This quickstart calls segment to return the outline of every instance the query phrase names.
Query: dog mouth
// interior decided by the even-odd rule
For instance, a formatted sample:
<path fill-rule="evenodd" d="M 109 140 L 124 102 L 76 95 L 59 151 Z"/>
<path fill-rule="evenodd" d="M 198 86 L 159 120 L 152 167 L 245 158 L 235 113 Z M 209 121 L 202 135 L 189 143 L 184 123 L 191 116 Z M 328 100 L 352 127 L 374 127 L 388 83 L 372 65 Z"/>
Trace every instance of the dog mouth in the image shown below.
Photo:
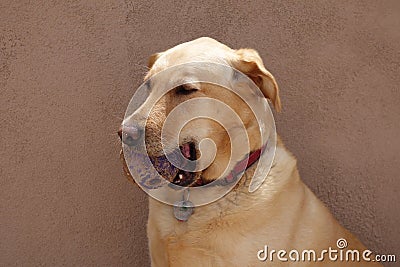
<path fill-rule="evenodd" d="M 197 154 L 196 144 L 193 142 L 185 142 L 179 146 L 179 150 L 174 151 L 166 156 L 150 157 L 151 162 L 160 175 L 165 179 L 170 182 L 176 185 L 181 186 L 189 187 L 199 186 L 203 184 L 201 177 L 201 172 L 189 171 L 191 170 L 195 170 L 196 165 L 195 161 L 197 158 Z M 167 158 L 176 157 L 177 153 L 181 153 L 188 161 L 184 166 L 182 166 L 185 170 L 179 168 L 173 165 Z"/>

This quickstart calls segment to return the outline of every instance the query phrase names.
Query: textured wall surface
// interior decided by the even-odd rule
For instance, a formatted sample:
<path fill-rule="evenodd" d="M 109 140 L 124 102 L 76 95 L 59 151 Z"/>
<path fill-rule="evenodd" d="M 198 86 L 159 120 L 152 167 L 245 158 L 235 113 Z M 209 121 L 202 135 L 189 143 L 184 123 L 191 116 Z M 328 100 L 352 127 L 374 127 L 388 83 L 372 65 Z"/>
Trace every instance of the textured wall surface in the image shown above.
<path fill-rule="evenodd" d="M 4 1 L 0 2 L 0 119 L 1 123 L 0 198 L 0 266 L 145 266 L 149 265 L 145 232 L 147 201 L 144 193 L 129 184 L 123 176 L 118 154 L 120 147 L 116 132 L 129 99 L 141 81 L 149 55 L 200 36 L 210 36 L 236 48 L 249 46 L 258 50 L 280 85 L 284 111 L 276 116 L 278 131 L 290 150 L 298 157 L 299 169 L 304 180 L 330 208 L 341 223 L 353 231 L 376 253 L 395 253 L 400 257 L 399 207 L 400 97 L 400 1 L 250 1 L 201 1 L 146 1 L 142 2 L 118 1 L 61 1 L 57 4 L 46 2 Z"/>

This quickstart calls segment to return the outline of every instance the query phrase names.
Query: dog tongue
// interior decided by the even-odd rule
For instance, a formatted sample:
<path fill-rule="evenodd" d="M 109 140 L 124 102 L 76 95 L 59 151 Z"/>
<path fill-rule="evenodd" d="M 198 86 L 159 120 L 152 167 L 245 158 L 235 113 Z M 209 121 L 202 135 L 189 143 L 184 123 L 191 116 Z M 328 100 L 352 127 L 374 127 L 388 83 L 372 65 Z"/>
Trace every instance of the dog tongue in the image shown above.
<path fill-rule="evenodd" d="M 191 154 L 190 151 L 190 147 L 189 143 L 186 143 L 181 146 L 181 151 L 184 157 L 188 159 L 190 159 Z"/>

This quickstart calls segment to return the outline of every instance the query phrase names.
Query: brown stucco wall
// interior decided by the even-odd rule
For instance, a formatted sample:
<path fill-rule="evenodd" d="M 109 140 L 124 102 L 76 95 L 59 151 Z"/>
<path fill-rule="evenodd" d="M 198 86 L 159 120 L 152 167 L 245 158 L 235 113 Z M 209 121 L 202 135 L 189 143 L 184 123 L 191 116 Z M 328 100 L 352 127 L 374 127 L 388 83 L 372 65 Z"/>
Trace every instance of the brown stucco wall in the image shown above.
<path fill-rule="evenodd" d="M 276 118 L 278 131 L 290 150 L 298 157 L 299 169 L 304 180 L 331 209 L 340 221 L 354 232 L 375 252 L 400 254 L 399 166 L 400 62 L 400 1 L 267 1 L 252 2 L 210 1 L 146 1 L 139 3 L 125 1 L 59 1 L 58 5 L 46 1 L 1 1 L 0 6 L 0 58 L 1 120 L 0 266 L 149 266 L 145 230 L 147 207 L 146 195 L 124 179 L 118 155 L 120 147 L 116 132 L 128 102 L 146 70 L 145 64 L 149 55 L 200 36 L 213 37 L 233 47 L 252 47 L 258 50 L 280 85 L 284 110 Z"/>

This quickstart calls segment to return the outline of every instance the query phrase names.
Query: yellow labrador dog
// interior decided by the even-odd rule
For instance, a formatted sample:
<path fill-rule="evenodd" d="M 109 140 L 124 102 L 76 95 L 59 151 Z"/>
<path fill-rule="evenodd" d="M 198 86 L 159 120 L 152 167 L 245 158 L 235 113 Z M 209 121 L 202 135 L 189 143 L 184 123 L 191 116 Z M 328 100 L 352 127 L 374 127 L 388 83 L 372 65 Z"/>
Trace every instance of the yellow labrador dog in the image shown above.
<path fill-rule="evenodd" d="M 329 211 L 300 179 L 294 156 L 289 152 L 278 137 L 274 160 L 269 173 L 265 173 L 266 179 L 259 189 L 252 193 L 248 191 L 249 179 L 255 171 L 255 165 L 249 166 L 233 190 L 219 200 L 207 205 L 196 207 L 194 212 L 187 221 L 182 222 L 173 216 L 171 207 L 152 198 L 149 199 L 149 215 L 147 229 L 152 267 L 227 266 L 382 266 L 374 260 L 374 255 L 354 236 L 339 224 Z M 250 140 L 250 151 L 258 151 L 262 146 L 259 136 L 259 128 L 253 114 L 240 97 L 230 91 L 213 84 L 193 84 L 189 83 L 170 91 L 157 101 L 147 119 L 140 108 L 122 123 L 136 125 L 124 133 L 128 144 L 133 146 L 136 140 L 145 138 L 148 155 L 155 158 L 163 156 L 161 141 L 161 128 L 168 114 L 180 103 L 196 97 L 208 97 L 222 101 L 231 107 L 239 116 L 245 127 Z M 149 59 L 149 71 L 145 78 L 147 80 L 166 68 L 193 61 L 205 61 L 228 65 L 248 76 L 259 88 L 263 94 L 273 105 L 278 112 L 281 108 L 278 86 L 273 76 L 266 69 L 258 53 L 251 49 L 234 50 L 211 38 L 199 38 L 154 55 Z M 189 160 L 198 158 L 198 141 L 208 137 L 215 142 L 218 152 L 212 164 L 202 171 L 194 172 L 181 171 L 173 177 L 165 177 L 173 183 L 185 186 L 194 186 L 207 184 L 223 174 L 229 160 L 230 148 L 230 141 L 225 130 L 216 122 L 205 119 L 193 120 L 180 131 L 182 152 Z M 187 72 L 173 74 L 184 79 Z M 154 92 L 150 89 L 149 99 Z"/>

